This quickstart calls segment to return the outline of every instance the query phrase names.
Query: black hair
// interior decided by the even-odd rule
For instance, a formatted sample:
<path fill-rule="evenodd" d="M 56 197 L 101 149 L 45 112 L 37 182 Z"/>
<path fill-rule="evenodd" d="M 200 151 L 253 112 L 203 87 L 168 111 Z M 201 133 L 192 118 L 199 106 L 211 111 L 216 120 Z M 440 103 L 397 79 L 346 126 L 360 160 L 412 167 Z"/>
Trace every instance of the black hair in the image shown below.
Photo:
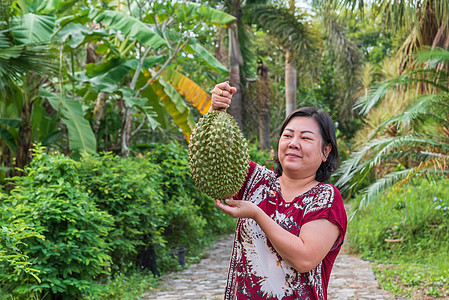
<path fill-rule="evenodd" d="M 331 144 L 331 150 L 325 162 L 322 162 L 318 170 L 317 170 L 315 179 L 320 182 L 323 182 L 328 180 L 333 172 L 338 168 L 338 151 L 335 130 L 333 121 L 329 114 L 323 110 L 312 107 L 303 107 L 292 112 L 284 121 L 279 133 L 280 138 L 288 123 L 295 117 L 309 117 L 314 119 L 319 126 L 321 137 L 322 135 L 322 150 L 324 154 L 324 147 Z M 276 164 L 276 172 L 278 177 L 282 175 L 283 171 L 277 153 L 274 158 Z M 279 147 L 279 139 L 277 145 Z"/>

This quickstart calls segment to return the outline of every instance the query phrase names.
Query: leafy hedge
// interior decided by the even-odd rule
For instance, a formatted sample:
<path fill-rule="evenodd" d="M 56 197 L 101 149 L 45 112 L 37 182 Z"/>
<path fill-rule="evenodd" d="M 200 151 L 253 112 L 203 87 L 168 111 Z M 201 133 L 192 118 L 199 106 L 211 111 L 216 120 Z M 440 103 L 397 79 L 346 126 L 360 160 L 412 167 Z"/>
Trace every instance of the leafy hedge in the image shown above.
<path fill-rule="evenodd" d="M 199 191 L 194 185 L 189 172 L 187 149 L 175 143 L 166 145 L 154 144 L 147 154 L 125 159 L 108 153 L 94 156 L 86 154 L 78 162 L 60 154 L 47 155 L 41 147 L 35 148 L 33 161 L 25 170 L 26 176 L 14 178 L 13 183 L 15 187 L 9 195 L 3 195 L 0 203 L 4 208 L 0 214 L 0 224 L 3 230 L 0 240 L 0 254 L 16 255 L 14 259 L 0 260 L 0 283 L 3 293 L 21 299 L 49 297 L 55 299 L 73 299 L 106 295 L 97 289 L 102 287 L 98 283 L 107 281 L 109 276 L 149 269 L 155 274 L 178 266 L 172 250 L 182 247 L 187 248 L 188 255 L 195 256 L 213 238 L 233 229 L 235 222 L 216 208 L 211 199 Z M 17 266 L 21 264 L 29 268 L 19 272 Z M 28 234 L 20 236 L 19 229 Z M 14 244 L 8 241 L 15 240 Z"/>
<path fill-rule="evenodd" d="M 8 269 L 0 269 L 0 283 L 12 294 L 22 298 L 27 298 L 30 293 L 34 293 L 44 295 L 49 294 L 51 298 L 76 298 L 92 288 L 92 279 L 102 274 L 107 274 L 106 268 L 110 261 L 109 250 L 104 238 L 108 233 L 112 224 L 111 216 L 97 208 L 96 204 L 88 195 L 80 184 L 75 162 L 69 158 L 58 154 L 50 156 L 44 153 L 42 148 L 35 148 L 33 161 L 26 170 L 26 176 L 14 178 L 15 186 L 11 193 L 4 201 L 6 208 L 1 215 L 3 225 L 10 227 L 30 227 L 39 235 L 29 237 L 26 242 L 20 245 L 18 250 L 33 262 L 33 268 L 37 270 L 39 280 L 34 280 L 19 273 L 10 273 Z"/>

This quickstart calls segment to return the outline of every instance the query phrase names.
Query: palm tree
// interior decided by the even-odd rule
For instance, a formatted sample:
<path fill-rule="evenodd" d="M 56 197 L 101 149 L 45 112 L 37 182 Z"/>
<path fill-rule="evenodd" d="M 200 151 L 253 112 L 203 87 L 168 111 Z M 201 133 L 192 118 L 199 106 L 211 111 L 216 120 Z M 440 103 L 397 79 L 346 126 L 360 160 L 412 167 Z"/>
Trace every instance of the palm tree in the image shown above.
<path fill-rule="evenodd" d="M 409 108 L 378 125 L 371 133 L 369 141 L 358 151 L 353 153 L 348 160 L 343 163 L 338 174 L 340 177 L 336 185 L 342 187 L 342 191 L 355 190 L 361 186 L 363 179 L 381 166 L 377 175 L 378 179 L 364 190 L 360 208 L 371 202 L 385 189 L 399 182 L 407 182 L 411 177 L 418 176 L 449 175 L 449 51 L 440 48 L 431 50 L 427 49 L 419 52 L 412 56 L 414 63 L 410 65 L 411 71 L 380 83 L 358 102 L 357 107 L 363 114 L 367 113 L 389 94 L 395 91 L 412 90 L 419 86 L 426 86 L 425 92 L 414 95 L 410 100 L 412 104 Z M 397 101 L 402 92 L 393 96 Z"/>
<path fill-rule="evenodd" d="M 290 114 L 296 108 L 296 85 L 297 81 L 296 72 L 296 64 L 301 65 L 302 74 L 307 74 L 311 79 L 316 72 L 315 66 L 319 64 L 316 63 L 320 40 L 318 33 L 314 31 L 311 24 L 307 19 L 308 16 L 304 13 L 299 13 L 290 6 L 290 8 L 280 6 L 266 5 L 253 5 L 248 14 L 252 17 L 247 21 L 258 26 L 257 29 L 266 32 L 270 39 L 274 39 L 281 47 L 285 54 L 285 92 L 286 100 L 285 105 L 286 115 Z M 264 110 L 269 111 L 269 106 L 270 94 L 268 78 L 260 77 L 259 82 L 256 86 L 257 95 L 255 95 L 256 105 L 259 109 L 259 140 L 261 149 L 268 149 L 270 132 L 269 123 L 269 116 L 265 115 Z M 259 68 L 263 68 L 263 64 Z"/>
<path fill-rule="evenodd" d="M 48 75 L 52 74 L 54 70 L 51 63 L 53 58 L 46 43 L 31 38 L 27 39 L 22 36 L 12 34 L 19 29 L 21 25 L 17 18 L 13 18 L 9 3 L 2 1 L 0 5 L 1 14 L 0 19 L 0 111 L 1 120 L 0 124 L 0 153 L 1 161 L 5 163 L 4 170 L 8 172 L 11 170 L 13 153 L 15 154 L 15 167 L 21 169 L 25 167 L 31 159 L 31 152 L 29 151 L 32 146 L 33 140 L 32 116 L 35 105 L 39 102 L 39 87 L 45 82 Z"/>
<path fill-rule="evenodd" d="M 243 100 L 240 90 L 243 88 L 240 80 L 242 71 L 240 69 L 241 67 L 245 68 L 245 64 L 252 59 L 252 54 L 249 48 L 251 39 L 247 27 L 252 24 L 267 32 L 284 46 L 286 53 L 286 88 L 287 106 L 290 111 L 296 106 L 296 72 L 295 61 L 311 69 L 317 48 L 317 33 L 312 31 L 311 25 L 307 22 L 305 14 L 297 14 L 294 8 L 294 1 L 290 0 L 290 8 L 280 7 L 276 6 L 265 0 L 258 0 L 246 1 L 245 5 L 240 0 L 225 0 L 224 2 L 226 11 L 235 16 L 237 20 L 234 27 L 229 27 L 229 67 L 230 71 L 229 76 L 231 85 L 237 87 L 237 93 L 233 95 L 233 100 L 229 112 L 237 121 L 241 128 L 243 123 Z"/>

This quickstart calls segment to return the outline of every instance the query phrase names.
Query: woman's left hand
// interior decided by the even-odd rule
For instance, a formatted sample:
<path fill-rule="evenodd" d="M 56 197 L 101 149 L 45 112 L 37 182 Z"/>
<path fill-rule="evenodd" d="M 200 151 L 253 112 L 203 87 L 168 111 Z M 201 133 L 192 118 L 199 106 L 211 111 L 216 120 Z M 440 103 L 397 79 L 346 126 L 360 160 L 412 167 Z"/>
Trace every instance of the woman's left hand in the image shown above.
<path fill-rule="evenodd" d="M 226 205 L 218 199 L 215 200 L 215 205 L 219 208 L 225 213 L 229 215 L 234 218 L 250 218 L 255 219 L 258 213 L 262 211 L 258 206 L 251 202 L 247 201 L 240 200 L 236 200 L 232 199 L 225 199 Z"/>

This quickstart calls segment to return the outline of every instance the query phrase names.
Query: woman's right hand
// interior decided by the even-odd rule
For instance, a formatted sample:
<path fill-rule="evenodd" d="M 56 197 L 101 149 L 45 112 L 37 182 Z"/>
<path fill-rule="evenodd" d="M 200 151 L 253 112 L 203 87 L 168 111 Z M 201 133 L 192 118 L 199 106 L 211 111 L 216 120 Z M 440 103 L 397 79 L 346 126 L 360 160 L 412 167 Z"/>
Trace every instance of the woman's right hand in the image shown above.
<path fill-rule="evenodd" d="M 216 85 L 212 91 L 211 96 L 211 106 L 208 112 L 213 111 L 219 110 L 221 109 L 226 110 L 230 105 L 231 103 L 232 95 L 238 90 L 234 87 L 230 86 L 228 81 L 226 81 Z"/>

